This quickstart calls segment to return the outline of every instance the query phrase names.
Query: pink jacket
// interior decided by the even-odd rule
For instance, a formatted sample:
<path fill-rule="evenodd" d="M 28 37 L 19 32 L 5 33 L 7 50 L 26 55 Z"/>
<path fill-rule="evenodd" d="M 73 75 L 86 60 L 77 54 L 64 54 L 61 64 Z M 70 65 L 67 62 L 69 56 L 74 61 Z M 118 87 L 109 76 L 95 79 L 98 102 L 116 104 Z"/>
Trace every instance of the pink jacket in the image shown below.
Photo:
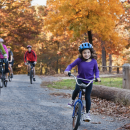
<path fill-rule="evenodd" d="M 8 58 L 8 50 L 6 46 L 6 45 L 3 44 L 3 46 L 7 54 L 7 60 Z M 0 59 L 4 59 L 4 57 L 0 51 Z"/>

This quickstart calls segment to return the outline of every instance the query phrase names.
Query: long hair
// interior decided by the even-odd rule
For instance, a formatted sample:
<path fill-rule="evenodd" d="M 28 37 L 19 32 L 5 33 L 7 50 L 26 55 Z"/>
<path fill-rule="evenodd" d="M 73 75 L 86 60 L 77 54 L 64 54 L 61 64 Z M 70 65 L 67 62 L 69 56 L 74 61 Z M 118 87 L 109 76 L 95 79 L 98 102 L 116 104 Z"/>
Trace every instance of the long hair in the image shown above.
<path fill-rule="evenodd" d="M 91 53 L 91 57 L 89 58 L 97 60 L 97 55 L 94 49 L 92 48 L 89 49 Z M 80 57 L 83 61 L 87 60 L 83 58 L 82 53 L 83 50 L 82 50 L 79 55 L 79 59 Z M 84 50 L 85 50 L 85 49 L 84 48 Z"/>

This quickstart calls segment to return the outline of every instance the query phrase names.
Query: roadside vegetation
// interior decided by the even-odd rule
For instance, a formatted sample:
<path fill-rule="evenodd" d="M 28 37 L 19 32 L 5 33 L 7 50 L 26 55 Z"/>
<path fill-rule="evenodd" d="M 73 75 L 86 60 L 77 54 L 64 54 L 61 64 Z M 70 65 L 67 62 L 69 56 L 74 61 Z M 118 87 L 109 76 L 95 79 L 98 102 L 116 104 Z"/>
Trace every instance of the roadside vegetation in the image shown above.
<path fill-rule="evenodd" d="M 50 82 L 44 83 L 46 82 L 42 83 L 42 86 L 46 86 L 50 88 L 63 89 L 74 89 L 75 85 L 75 80 L 73 79 L 67 79 L 63 80 L 55 82 Z M 94 82 L 94 85 L 101 85 L 105 86 L 112 87 L 122 88 L 122 78 L 120 77 L 116 77 L 118 78 L 101 78 L 101 82 Z"/>

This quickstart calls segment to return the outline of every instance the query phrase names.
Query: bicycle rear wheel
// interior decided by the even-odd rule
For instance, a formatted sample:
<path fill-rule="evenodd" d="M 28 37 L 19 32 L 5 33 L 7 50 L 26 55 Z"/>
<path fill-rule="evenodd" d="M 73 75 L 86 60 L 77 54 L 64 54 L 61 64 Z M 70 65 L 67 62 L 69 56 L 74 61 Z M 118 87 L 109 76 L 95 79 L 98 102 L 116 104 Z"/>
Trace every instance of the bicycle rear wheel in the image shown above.
<path fill-rule="evenodd" d="M 3 81 L 1 76 L 0 83 L 0 88 L 3 88 Z"/>
<path fill-rule="evenodd" d="M 7 81 L 4 81 L 4 86 L 7 87 Z"/>
<path fill-rule="evenodd" d="M 32 85 L 33 75 L 32 77 L 33 73 L 31 69 L 30 72 L 30 82 Z"/>
<path fill-rule="evenodd" d="M 77 103 L 75 109 L 75 111 L 72 123 L 72 128 L 73 130 L 77 130 L 79 125 L 80 125 L 81 111 L 81 104 L 79 103 Z"/>
<path fill-rule="evenodd" d="M 4 88 L 4 78 L 2 76 L 2 85 Z"/>
<path fill-rule="evenodd" d="M 3 88 L 4 86 L 4 84 L 3 79 L 4 81 L 3 74 L 3 70 L 0 70 L 0 87 Z"/>

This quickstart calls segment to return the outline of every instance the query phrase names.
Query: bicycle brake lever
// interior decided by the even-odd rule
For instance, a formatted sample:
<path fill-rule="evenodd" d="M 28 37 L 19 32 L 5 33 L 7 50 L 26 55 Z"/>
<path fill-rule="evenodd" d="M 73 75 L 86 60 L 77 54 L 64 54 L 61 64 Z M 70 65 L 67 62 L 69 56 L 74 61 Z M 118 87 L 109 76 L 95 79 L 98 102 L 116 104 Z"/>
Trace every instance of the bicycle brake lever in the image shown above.
<path fill-rule="evenodd" d="M 68 74 L 69 78 L 71 76 L 71 72 L 69 70 Z"/>
<path fill-rule="evenodd" d="M 95 82 L 102 82 L 100 81 L 102 80 L 98 81 L 98 79 L 96 77 Z"/>

